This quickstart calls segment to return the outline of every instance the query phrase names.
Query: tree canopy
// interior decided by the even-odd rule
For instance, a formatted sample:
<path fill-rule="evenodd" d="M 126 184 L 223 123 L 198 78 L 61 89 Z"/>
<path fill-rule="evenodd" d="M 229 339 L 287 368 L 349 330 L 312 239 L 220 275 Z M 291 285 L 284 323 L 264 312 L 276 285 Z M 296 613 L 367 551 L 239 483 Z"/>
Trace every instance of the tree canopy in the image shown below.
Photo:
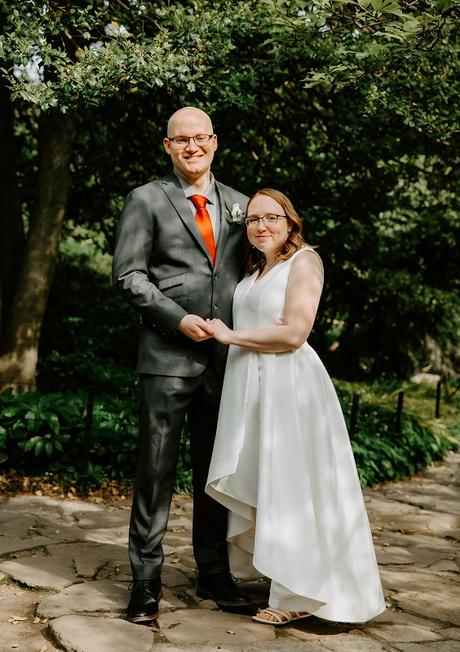
<path fill-rule="evenodd" d="M 91 228 L 99 247 L 110 252 L 112 235 L 122 198 L 131 188 L 166 170 L 167 163 L 160 146 L 168 113 L 181 105 L 197 104 L 211 112 L 221 142 L 214 171 L 220 179 L 248 193 L 268 184 L 287 192 L 304 218 L 307 241 L 317 244 L 326 264 L 327 286 L 315 338 L 334 372 L 349 377 L 386 372 L 403 375 L 438 354 L 438 366 L 453 366 L 453 343 L 458 325 L 458 282 L 455 266 L 455 248 L 459 226 L 458 186 L 459 2 L 447 0 L 345 0 L 204 2 L 200 0 L 170 3 L 133 0 L 102 2 L 26 1 L 0 2 L 0 66 L 3 84 L 15 113 L 15 141 L 19 163 L 15 179 L 28 225 L 38 224 L 43 217 L 36 216 L 37 190 L 44 182 L 53 194 L 52 180 L 40 176 L 39 152 L 50 148 L 50 131 L 69 144 L 65 156 L 54 149 L 50 159 L 61 156 L 70 171 L 64 230 Z M 43 284 L 43 309 L 53 274 L 52 265 Z M 19 338 L 10 335 L 5 349 L 18 347 Z M 49 232 L 61 232 L 56 218 Z M 39 123 L 52 119 L 42 133 Z M 67 184 L 61 172 L 56 184 Z M 46 256 L 57 256 L 57 247 Z"/>

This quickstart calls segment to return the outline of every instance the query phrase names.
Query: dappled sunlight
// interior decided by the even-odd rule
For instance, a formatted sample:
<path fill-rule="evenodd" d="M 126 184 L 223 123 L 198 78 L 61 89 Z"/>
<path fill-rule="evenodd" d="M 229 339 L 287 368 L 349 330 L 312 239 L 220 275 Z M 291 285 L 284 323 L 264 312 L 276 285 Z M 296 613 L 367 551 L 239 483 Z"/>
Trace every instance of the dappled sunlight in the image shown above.
<path fill-rule="evenodd" d="M 313 611 L 322 618 L 343 621 L 364 621 L 385 609 L 368 519 L 345 422 L 332 384 L 315 352 L 306 344 L 304 349 L 294 355 L 258 355 L 259 375 L 250 370 L 246 395 L 253 398 L 245 407 L 244 435 L 235 456 L 220 459 L 220 469 L 230 471 L 224 477 L 211 483 L 212 494 L 232 511 L 230 522 L 232 572 L 250 577 L 251 552 L 253 568 L 278 583 L 293 597 L 283 599 L 287 609 Z M 256 506 L 255 514 L 247 510 L 252 505 Z M 220 426 L 226 433 L 226 423 Z M 229 433 L 224 441 L 231 440 Z"/>

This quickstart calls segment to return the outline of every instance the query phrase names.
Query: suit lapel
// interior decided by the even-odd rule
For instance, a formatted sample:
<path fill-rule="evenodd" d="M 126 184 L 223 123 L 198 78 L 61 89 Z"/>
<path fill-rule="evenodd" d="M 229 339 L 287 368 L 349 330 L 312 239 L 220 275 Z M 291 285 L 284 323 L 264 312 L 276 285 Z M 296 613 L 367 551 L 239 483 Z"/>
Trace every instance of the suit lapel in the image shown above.
<path fill-rule="evenodd" d="M 230 199 L 221 183 L 216 181 L 217 194 L 220 206 L 220 224 L 219 237 L 216 254 L 215 268 L 217 269 L 221 261 L 223 254 L 229 230 L 229 224 L 226 217 L 227 210 L 230 210 Z"/>
<path fill-rule="evenodd" d="M 161 180 L 163 190 L 168 197 L 173 207 L 178 214 L 181 220 L 196 240 L 211 263 L 210 256 L 197 225 L 188 201 L 179 182 L 174 174 L 171 174 Z"/>

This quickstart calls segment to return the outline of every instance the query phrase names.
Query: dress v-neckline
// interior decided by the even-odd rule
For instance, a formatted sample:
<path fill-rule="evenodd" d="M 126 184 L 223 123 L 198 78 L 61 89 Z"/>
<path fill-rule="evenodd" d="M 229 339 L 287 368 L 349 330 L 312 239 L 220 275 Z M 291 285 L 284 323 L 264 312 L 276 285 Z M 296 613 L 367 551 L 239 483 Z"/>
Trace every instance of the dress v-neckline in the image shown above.
<path fill-rule="evenodd" d="M 255 277 L 253 284 L 254 285 L 260 282 L 269 275 L 274 270 L 279 267 L 279 265 L 286 261 L 283 261 L 285 260 L 281 261 L 280 261 L 273 266 L 265 273 L 261 275 Z"/>

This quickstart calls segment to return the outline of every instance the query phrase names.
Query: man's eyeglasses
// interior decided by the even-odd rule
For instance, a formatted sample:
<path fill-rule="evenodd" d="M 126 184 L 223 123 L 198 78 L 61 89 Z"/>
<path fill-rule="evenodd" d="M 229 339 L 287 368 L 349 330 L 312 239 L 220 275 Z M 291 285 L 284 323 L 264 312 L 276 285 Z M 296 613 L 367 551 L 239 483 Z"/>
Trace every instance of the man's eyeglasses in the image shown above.
<path fill-rule="evenodd" d="M 210 141 L 214 134 L 199 134 L 191 137 L 181 136 L 177 136 L 172 138 L 168 138 L 169 142 L 176 148 L 184 148 L 188 146 L 192 139 L 197 146 L 202 146 L 207 145 Z"/>
<path fill-rule="evenodd" d="M 264 225 L 268 227 L 273 226 L 278 222 L 278 219 L 287 219 L 287 216 L 283 215 L 273 214 L 267 214 L 262 216 L 253 216 L 245 218 L 244 222 L 247 227 L 254 229 L 258 228 L 260 221 Z"/>

